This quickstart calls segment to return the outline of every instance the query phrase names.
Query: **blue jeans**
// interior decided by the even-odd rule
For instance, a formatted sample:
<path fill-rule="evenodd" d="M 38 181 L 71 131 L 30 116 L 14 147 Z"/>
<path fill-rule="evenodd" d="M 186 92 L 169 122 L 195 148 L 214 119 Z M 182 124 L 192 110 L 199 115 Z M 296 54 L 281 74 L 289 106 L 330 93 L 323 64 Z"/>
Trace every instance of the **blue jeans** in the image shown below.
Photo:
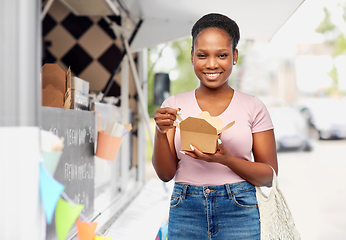
<path fill-rule="evenodd" d="M 237 240 L 241 239 L 252 240 L 260 240 L 260 228 L 259 213 L 257 205 L 256 193 L 255 186 L 245 181 L 239 183 L 216 186 L 194 186 L 183 184 L 175 183 L 171 199 L 168 226 L 168 240 L 225 240 Z"/>

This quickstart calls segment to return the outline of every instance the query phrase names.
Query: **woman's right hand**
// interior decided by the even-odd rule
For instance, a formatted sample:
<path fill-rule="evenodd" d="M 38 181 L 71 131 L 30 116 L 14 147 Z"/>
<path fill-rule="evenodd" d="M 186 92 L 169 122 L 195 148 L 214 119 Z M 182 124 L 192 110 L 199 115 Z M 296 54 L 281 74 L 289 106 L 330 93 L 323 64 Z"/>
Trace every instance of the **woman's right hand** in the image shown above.
<path fill-rule="evenodd" d="M 176 119 L 179 109 L 175 109 L 168 107 L 164 107 L 156 110 L 154 118 L 156 124 L 155 139 L 152 158 L 152 162 L 156 172 L 159 177 L 162 181 L 167 182 L 174 178 L 178 165 L 178 161 L 174 145 L 174 126 L 173 124 Z"/>
<path fill-rule="evenodd" d="M 161 133 L 167 133 L 168 130 L 173 128 L 174 126 L 173 124 L 176 119 L 177 111 L 178 113 L 179 109 L 175 109 L 167 107 L 163 108 L 160 108 L 156 110 L 154 118 L 156 125 L 157 130 Z"/>

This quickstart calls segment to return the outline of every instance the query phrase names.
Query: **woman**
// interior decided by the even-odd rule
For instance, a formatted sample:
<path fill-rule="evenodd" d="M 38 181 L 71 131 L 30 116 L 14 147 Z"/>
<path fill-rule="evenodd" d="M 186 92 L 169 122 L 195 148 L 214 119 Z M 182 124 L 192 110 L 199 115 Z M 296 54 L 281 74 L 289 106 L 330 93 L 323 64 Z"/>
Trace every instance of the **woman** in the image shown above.
<path fill-rule="evenodd" d="M 159 178 L 166 182 L 174 178 L 175 182 L 171 202 L 168 225 L 168 240 L 197 239 L 260 239 L 260 226 L 255 186 L 270 186 L 273 173 L 270 165 L 277 171 L 277 160 L 273 127 L 269 114 L 264 104 L 255 97 L 235 90 L 229 86 L 228 80 L 238 59 L 238 53 L 237 46 L 240 34 L 237 24 L 226 16 L 219 14 L 207 14 L 197 21 L 192 29 L 192 44 L 191 59 L 195 73 L 200 81 L 200 86 L 192 91 L 175 95 L 168 98 L 156 112 L 155 117 L 156 125 L 155 142 L 152 161 Z M 191 151 L 181 151 L 180 144 L 180 131 L 174 127 L 173 123 L 176 119 L 176 114 L 182 114 L 183 119 L 192 116 L 198 116 L 203 111 L 208 111 L 211 116 L 219 116 L 225 124 L 235 120 L 235 125 L 222 133 L 221 138 L 217 145 L 219 150 L 214 154 L 205 154 L 195 147 L 191 145 Z"/>

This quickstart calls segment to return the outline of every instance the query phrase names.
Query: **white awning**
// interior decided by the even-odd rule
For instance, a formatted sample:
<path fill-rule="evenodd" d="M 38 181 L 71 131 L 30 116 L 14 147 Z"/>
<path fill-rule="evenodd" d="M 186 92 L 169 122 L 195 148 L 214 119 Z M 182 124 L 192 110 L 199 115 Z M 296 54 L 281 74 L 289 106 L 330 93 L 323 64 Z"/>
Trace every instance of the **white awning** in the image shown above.
<path fill-rule="evenodd" d="M 128 0 L 124 1 L 127 8 L 134 17 L 144 20 L 131 46 L 133 50 L 154 46 L 158 44 L 182 38 L 189 37 L 192 26 L 196 20 L 206 13 L 216 12 L 225 14 L 237 22 L 240 28 L 241 34 L 241 40 L 269 41 L 279 29 L 290 17 L 302 3 L 305 0 L 216 0 L 212 1 L 208 0 Z"/>

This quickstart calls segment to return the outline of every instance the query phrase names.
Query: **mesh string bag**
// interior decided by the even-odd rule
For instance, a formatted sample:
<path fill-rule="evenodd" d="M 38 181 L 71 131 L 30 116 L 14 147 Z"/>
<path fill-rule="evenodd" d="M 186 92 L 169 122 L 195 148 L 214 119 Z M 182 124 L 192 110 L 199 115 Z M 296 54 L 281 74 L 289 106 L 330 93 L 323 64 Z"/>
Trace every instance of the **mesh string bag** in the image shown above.
<path fill-rule="evenodd" d="M 269 196 L 265 194 L 260 187 L 256 187 L 256 194 L 260 216 L 261 232 L 261 240 L 299 240 L 301 239 L 300 235 L 297 230 L 291 213 L 289 209 L 285 199 L 277 184 L 277 179 L 276 174 L 273 168 L 273 174 L 272 187 Z"/>

